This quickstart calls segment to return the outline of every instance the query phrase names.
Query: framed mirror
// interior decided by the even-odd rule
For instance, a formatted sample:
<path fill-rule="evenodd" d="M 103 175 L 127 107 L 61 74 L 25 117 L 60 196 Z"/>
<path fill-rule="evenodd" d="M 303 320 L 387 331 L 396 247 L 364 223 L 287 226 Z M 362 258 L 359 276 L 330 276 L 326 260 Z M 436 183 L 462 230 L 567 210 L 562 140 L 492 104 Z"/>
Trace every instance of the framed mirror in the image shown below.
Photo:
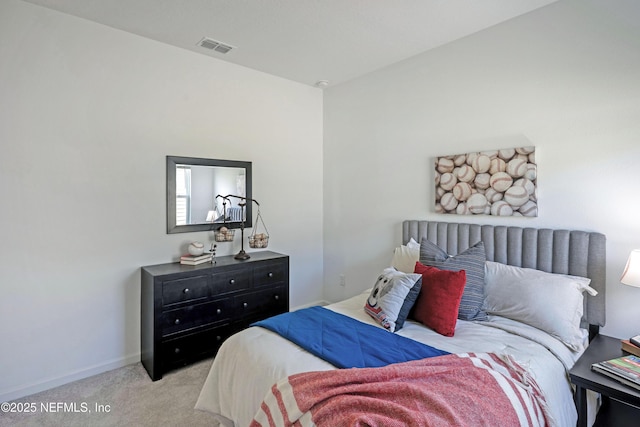
<path fill-rule="evenodd" d="M 252 162 L 171 156 L 167 156 L 166 160 L 167 202 L 167 234 L 201 231 L 215 230 L 223 226 L 230 228 L 241 228 L 243 218 L 246 229 L 252 227 L 252 202 L 246 203 L 243 209 L 241 199 L 232 199 L 223 204 L 223 198 L 216 198 L 217 195 L 225 196 L 231 194 L 243 197 L 252 198 Z"/>

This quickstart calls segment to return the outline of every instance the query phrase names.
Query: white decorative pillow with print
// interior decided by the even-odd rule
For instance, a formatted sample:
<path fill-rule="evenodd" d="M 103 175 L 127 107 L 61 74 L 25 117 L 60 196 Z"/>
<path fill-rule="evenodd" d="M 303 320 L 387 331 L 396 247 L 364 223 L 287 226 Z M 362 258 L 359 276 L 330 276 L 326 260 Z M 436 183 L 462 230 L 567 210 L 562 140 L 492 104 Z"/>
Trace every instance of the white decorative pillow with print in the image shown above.
<path fill-rule="evenodd" d="M 398 271 L 394 268 L 385 268 L 378 278 L 368 298 L 364 308 L 366 312 L 385 328 L 392 332 L 395 332 L 401 329 L 408 315 L 416 300 L 421 288 L 422 282 L 422 275 L 413 273 L 409 274 Z"/>

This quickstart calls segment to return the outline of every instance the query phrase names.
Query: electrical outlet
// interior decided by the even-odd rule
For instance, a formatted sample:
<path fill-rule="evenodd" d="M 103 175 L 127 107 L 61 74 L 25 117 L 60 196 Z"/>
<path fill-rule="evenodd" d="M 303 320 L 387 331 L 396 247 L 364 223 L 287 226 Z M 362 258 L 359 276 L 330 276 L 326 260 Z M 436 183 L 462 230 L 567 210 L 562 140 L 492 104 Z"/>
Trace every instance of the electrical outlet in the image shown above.
<path fill-rule="evenodd" d="M 345 287 L 346 285 L 345 275 L 343 274 L 341 274 L 340 277 L 340 286 Z"/>

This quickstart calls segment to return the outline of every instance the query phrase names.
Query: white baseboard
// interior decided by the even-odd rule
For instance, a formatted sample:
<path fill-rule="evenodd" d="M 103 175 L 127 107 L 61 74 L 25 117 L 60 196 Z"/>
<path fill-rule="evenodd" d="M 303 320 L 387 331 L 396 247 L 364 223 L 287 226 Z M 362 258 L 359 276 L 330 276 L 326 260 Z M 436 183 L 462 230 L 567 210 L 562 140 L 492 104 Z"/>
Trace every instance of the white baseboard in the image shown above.
<path fill-rule="evenodd" d="M 48 379 L 9 390 L 0 390 L 0 402 L 7 402 L 47 390 L 79 380 L 86 378 L 105 372 L 132 364 L 140 362 L 140 353 L 139 353 L 122 358 L 113 360 L 69 373 L 58 377 Z"/>

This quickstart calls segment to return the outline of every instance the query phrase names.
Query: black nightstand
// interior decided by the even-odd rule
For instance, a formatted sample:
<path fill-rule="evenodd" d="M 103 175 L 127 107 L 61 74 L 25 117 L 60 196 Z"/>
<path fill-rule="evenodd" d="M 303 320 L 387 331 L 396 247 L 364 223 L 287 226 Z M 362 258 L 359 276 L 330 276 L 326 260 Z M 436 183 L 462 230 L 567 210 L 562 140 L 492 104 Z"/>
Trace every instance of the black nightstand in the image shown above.
<path fill-rule="evenodd" d="M 640 419 L 640 392 L 628 386 L 622 384 L 604 375 L 591 370 L 591 365 L 596 362 L 623 356 L 620 339 L 599 335 L 594 338 L 586 350 L 569 372 L 572 383 L 576 386 L 575 401 L 578 413 L 578 427 L 587 426 L 587 409 L 586 390 L 592 390 L 603 395 L 603 405 L 593 426 L 637 426 Z"/>

